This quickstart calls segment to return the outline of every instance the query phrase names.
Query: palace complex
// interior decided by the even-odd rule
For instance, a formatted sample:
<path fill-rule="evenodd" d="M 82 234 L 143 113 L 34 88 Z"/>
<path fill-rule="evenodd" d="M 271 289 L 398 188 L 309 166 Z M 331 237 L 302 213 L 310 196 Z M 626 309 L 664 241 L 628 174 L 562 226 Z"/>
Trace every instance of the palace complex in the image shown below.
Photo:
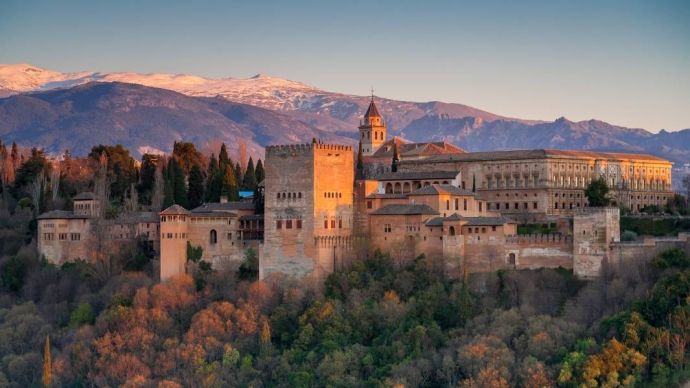
<path fill-rule="evenodd" d="M 99 243 L 139 238 L 147 241 L 160 256 L 161 280 L 186 272 L 188 246 L 202 248 L 202 258 L 216 268 L 238 266 L 249 247 L 259 251 L 259 275 L 262 279 L 286 275 L 316 282 L 379 248 L 401 264 L 422 255 L 451 276 L 507 268 L 565 267 L 584 279 L 597 276 L 603 263 L 619 264 L 631 258 L 651 255 L 666 247 L 687 244 L 687 236 L 628 244 L 620 242 L 619 207 L 637 212 L 650 205 L 663 206 L 671 196 L 671 162 L 652 155 L 542 149 L 486 152 L 469 152 L 446 142 L 412 143 L 397 137 L 388 138 L 385 120 L 372 100 L 360 124 L 359 150 L 347 145 L 313 143 L 266 146 L 263 213 L 256 213 L 251 202 L 208 203 L 190 210 L 174 205 L 156 215 L 145 213 L 114 221 L 98 221 L 99 205 L 90 194 L 75 198 L 73 212 L 54 211 L 38 216 L 39 250 L 50 262 L 59 263 L 77 258 L 92 258 Z M 602 178 L 610 185 L 611 208 L 589 208 L 584 189 L 595 178 Z M 518 234 L 518 225 L 532 223 L 552 225 L 551 234 Z"/>

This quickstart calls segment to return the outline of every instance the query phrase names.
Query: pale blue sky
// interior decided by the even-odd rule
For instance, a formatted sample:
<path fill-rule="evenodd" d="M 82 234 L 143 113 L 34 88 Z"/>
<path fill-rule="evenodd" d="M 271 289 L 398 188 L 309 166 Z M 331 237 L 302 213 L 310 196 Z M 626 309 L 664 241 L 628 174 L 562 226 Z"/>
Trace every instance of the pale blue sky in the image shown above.
<path fill-rule="evenodd" d="M 463 103 L 499 114 L 523 118 L 551 120 L 563 115 L 572 120 L 595 118 L 630 127 L 641 127 L 652 131 L 690 128 L 690 1 L 423 1 L 187 1 L 63 1 L 1 0 L 0 5 L 0 63 L 28 63 L 65 72 L 83 70 L 191 73 L 209 77 L 250 77 L 258 72 L 300 81 L 328 90 L 365 95 L 373 83 L 377 96 L 418 101 L 436 100 Z"/>

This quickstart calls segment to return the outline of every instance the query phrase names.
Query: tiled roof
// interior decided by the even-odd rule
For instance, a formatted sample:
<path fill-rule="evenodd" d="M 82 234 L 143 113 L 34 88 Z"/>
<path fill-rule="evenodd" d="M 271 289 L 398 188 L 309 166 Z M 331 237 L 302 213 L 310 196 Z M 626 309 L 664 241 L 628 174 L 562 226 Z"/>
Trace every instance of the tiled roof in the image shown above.
<path fill-rule="evenodd" d="M 439 213 L 428 205 L 420 204 L 389 204 L 378 209 L 369 214 L 376 215 L 436 215 Z"/>
<path fill-rule="evenodd" d="M 481 161 L 504 160 L 516 160 L 535 159 L 558 158 L 591 159 L 622 160 L 640 160 L 664 162 L 668 162 L 667 160 L 659 157 L 647 154 L 584 151 L 572 150 L 542 149 L 534 149 L 532 150 L 518 150 L 456 153 L 440 155 L 433 155 L 428 157 L 423 160 L 401 160 L 401 163 L 420 163 L 446 161 Z"/>
<path fill-rule="evenodd" d="M 93 192 L 83 192 L 78 194 L 72 199 L 76 201 L 83 200 L 93 200 L 97 198 Z"/>
<path fill-rule="evenodd" d="M 156 223 L 160 221 L 158 214 L 151 212 L 140 212 L 125 216 L 119 217 L 114 219 L 104 221 L 108 224 L 125 224 L 148 223 Z"/>
<path fill-rule="evenodd" d="M 386 181 L 405 180 L 434 179 L 455 179 L 461 173 L 458 171 L 416 171 L 414 172 L 393 172 L 385 173 L 369 178 L 372 180 Z"/>
<path fill-rule="evenodd" d="M 381 116 L 377 108 L 377 107 L 372 99 L 366 112 L 364 116 L 365 118 L 372 117 L 381 117 Z"/>
<path fill-rule="evenodd" d="M 430 226 L 442 226 L 445 219 L 444 217 L 435 217 L 426 221 L 425 225 Z"/>
<path fill-rule="evenodd" d="M 71 211 L 57 210 L 53 210 L 42 214 L 37 217 L 37 219 L 88 219 L 93 217 L 89 215 L 78 215 Z"/>
<path fill-rule="evenodd" d="M 253 210 L 255 205 L 251 202 L 239 201 L 232 201 L 234 202 L 216 203 L 205 203 L 200 206 L 195 208 L 190 211 L 193 213 L 199 213 L 222 212 L 227 212 L 239 210 Z"/>
<path fill-rule="evenodd" d="M 508 224 L 515 224 L 516 222 L 512 220 L 505 217 L 467 217 L 468 222 L 464 225 L 469 226 L 494 226 Z"/>
<path fill-rule="evenodd" d="M 369 199 L 378 199 L 376 198 L 385 199 L 402 199 L 407 198 L 407 194 L 397 193 L 373 193 L 368 195 L 366 198 Z"/>
<path fill-rule="evenodd" d="M 393 138 L 383 143 L 379 148 L 372 156 L 374 158 L 385 158 L 392 157 L 393 153 L 393 143 L 397 146 L 398 152 L 401 159 L 417 157 L 430 157 L 435 155 L 439 155 L 463 153 L 466 152 L 463 149 L 445 141 L 437 142 L 431 142 L 413 143 L 399 137 L 393 137 Z"/>
<path fill-rule="evenodd" d="M 461 189 L 455 186 L 448 184 L 432 184 L 418 189 L 411 192 L 407 195 L 413 196 L 424 195 L 432 195 L 447 194 L 463 196 L 473 196 L 476 194 L 470 191 Z"/>
<path fill-rule="evenodd" d="M 161 215 L 174 214 L 191 214 L 188 210 L 181 206 L 176 204 L 173 205 L 167 208 L 160 213 Z"/>

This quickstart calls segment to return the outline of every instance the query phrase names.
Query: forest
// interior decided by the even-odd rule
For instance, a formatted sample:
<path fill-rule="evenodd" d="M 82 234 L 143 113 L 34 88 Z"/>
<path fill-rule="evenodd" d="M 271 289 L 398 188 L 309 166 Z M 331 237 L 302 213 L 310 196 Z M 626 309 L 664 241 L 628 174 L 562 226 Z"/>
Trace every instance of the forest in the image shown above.
<path fill-rule="evenodd" d="M 360 258 L 349 268 L 331 274 L 320 289 L 311 289 L 291 279 L 269 282 L 257 281 L 257 254 L 249 249 L 238 273 L 210 270 L 160 283 L 156 280 L 155 259 L 133 247 L 110 253 L 109 261 L 68 263 L 58 267 L 37 256 L 35 244 L 35 214 L 52 209 L 69 209 L 72 194 L 90 189 L 108 200 L 107 218 L 132 209 L 154 209 L 171 201 L 213 200 L 222 194 L 231 197 L 258 184 L 258 162 L 251 178 L 249 163 L 233 163 L 223 145 L 217 157 L 205 155 L 182 142 L 170 158 L 146 155 L 138 166 L 121 146 L 97 146 L 87 157 L 50 160 L 40 151 L 0 146 L 2 169 L 2 202 L 0 220 L 0 386 L 19 387 L 58 386 L 72 387 L 111 386 L 139 387 L 222 386 L 253 387 L 380 387 L 563 387 L 676 386 L 690 377 L 687 356 L 690 332 L 690 259 L 687 252 L 676 249 L 662 253 L 651 261 L 637 261 L 616 271 L 605 265 L 598 280 L 580 281 L 567 269 L 511 270 L 449 278 L 421 256 L 408 265 L 399 265 L 381 251 Z"/>

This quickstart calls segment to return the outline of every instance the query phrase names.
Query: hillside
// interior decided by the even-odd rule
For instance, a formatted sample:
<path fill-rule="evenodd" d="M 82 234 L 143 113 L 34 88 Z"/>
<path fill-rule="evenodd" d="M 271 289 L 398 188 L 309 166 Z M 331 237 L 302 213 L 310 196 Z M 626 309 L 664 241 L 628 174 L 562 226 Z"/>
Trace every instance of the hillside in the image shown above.
<path fill-rule="evenodd" d="M 245 140 L 250 153 L 261 154 L 265 145 L 306 141 L 316 137 L 325 141 L 354 142 L 350 139 L 325 132 L 280 113 L 248 105 L 235 103 L 223 99 L 190 97 L 173 91 L 123 83 L 99 83 L 93 82 L 71 88 L 11 96 L 0 100 L 0 136 L 5 142 L 16 141 L 21 144 L 43 147 L 50 153 L 59 153 L 68 148 L 76 155 L 86 154 L 94 144 L 122 144 L 137 154 L 145 150 L 170 151 L 174 141 L 184 140 L 193 142 L 202 148 L 220 141 L 227 142 L 231 149 L 237 147 L 238 141 Z"/>

